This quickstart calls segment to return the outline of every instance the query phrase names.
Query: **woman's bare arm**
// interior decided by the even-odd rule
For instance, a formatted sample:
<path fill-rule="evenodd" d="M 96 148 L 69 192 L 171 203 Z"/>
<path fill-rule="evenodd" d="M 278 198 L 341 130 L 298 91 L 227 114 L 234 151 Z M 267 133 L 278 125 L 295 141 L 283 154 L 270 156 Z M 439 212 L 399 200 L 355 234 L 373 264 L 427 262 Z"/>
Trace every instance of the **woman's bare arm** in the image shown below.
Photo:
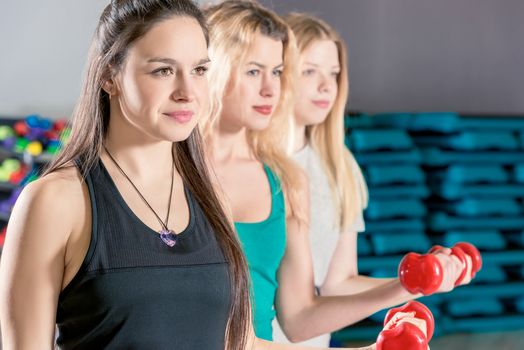
<path fill-rule="evenodd" d="M 58 297 L 62 287 L 66 260 L 66 249 L 71 233 L 75 228 L 77 217 L 76 211 L 83 209 L 79 203 L 82 199 L 82 192 L 78 193 L 79 186 L 70 186 L 68 181 L 60 178 L 59 174 L 51 174 L 26 186 L 15 205 L 9 223 L 0 266 L 0 320 L 3 346 L 7 349 L 52 349 L 54 345 L 55 322 Z"/>

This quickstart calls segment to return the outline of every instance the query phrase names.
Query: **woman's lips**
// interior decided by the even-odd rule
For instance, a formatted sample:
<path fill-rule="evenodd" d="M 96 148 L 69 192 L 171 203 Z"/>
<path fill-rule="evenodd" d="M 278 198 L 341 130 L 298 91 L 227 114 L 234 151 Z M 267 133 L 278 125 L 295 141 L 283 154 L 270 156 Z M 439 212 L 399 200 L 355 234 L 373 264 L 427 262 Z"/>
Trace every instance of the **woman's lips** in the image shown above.
<path fill-rule="evenodd" d="M 324 109 L 329 107 L 330 105 L 330 101 L 326 100 L 312 100 L 312 103 L 318 107 Z"/>
<path fill-rule="evenodd" d="M 273 110 L 273 106 L 269 105 L 261 105 L 259 106 L 253 106 L 253 110 L 254 109 L 259 113 L 265 115 L 269 115 L 271 114 Z"/>
<path fill-rule="evenodd" d="M 182 110 L 178 111 L 175 111 L 167 113 L 164 114 L 168 116 L 180 123 L 185 123 L 189 122 L 192 118 L 194 114 L 194 112 L 189 110 Z"/>

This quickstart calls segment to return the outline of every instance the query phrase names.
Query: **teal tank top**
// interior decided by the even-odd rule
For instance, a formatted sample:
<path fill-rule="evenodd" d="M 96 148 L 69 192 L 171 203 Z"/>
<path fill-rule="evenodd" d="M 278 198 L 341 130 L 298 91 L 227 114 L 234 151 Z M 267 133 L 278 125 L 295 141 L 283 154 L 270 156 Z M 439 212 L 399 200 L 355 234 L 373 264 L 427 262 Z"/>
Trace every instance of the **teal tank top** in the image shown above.
<path fill-rule="evenodd" d="M 284 196 L 277 176 L 272 172 L 268 166 L 263 166 L 269 181 L 272 197 L 271 212 L 268 218 L 263 221 L 255 223 L 235 223 L 235 227 L 244 250 L 252 281 L 252 289 L 251 293 L 254 321 L 255 336 L 267 340 L 272 340 L 272 322 L 276 314 L 274 306 L 278 284 L 277 277 L 277 271 L 284 254 L 286 246 L 286 221 Z"/>

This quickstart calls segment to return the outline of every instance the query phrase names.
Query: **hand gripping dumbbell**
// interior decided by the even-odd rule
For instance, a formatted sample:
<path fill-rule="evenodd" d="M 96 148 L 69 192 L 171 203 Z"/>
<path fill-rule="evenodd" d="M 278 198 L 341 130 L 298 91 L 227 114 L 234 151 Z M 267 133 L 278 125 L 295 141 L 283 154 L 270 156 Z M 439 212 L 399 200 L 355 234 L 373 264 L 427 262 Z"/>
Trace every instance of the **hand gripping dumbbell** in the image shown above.
<path fill-rule="evenodd" d="M 408 253 L 401 261 L 399 265 L 398 273 L 400 281 L 404 288 L 413 294 L 421 293 L 425 295 L 431 294 L 438 290 L 443 280 L 443 269 L 441 263 L 435 255 L 443 247 L 439 246 L 435 246 L 426 254 L 422 255 L 414 253 Z M 479 251 L 471 243 L 461 242 L 454 245 L 451 249 L 452 255 L 455 255 L 465 266 L 462 272 L 456 281 L 454 286 L 458 286 L 464 279 L 469 268 L 466 254 L 471 257 L 472 265 L 472 278 L 478 270 L 482 267 L 482 259 Z"/>
<path fill-rule="evenodd" d="M 407 322 L 390 325 L 390 328 L 382 330 L 377 339 L 376 346 L 376 350 L 427 350 L 428 344 L 432 337 L 434 332 L 434 319 L 430 310 L 424 305 L 419 302 L 411 301 L 401 307 L 390 309 L 387 314 L 384 321 L 385 327 L 398 311 L 407 313 L 411 312 L 415 313 L 414 317 L 425 321 L 427 330 L 427 336 L 414 324 Z"/>

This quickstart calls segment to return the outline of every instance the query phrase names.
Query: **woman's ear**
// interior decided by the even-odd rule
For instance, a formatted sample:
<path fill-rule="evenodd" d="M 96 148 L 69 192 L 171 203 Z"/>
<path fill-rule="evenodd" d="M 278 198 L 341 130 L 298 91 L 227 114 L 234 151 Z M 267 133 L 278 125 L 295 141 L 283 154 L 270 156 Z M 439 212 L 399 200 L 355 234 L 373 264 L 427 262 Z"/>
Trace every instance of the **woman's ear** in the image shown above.
<path fill-rule="evenodd" d="M 103 85 L 102 88 L 110 97 L 116 94 L 116 86 L 112 78 L 106 80 Z"/>

